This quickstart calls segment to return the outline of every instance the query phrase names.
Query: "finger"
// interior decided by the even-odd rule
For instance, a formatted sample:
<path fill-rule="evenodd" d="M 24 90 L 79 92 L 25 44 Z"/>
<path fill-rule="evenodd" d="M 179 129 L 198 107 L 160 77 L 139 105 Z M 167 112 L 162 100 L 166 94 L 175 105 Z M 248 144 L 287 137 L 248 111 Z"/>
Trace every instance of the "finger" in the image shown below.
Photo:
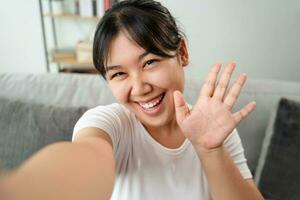
<path fill-rule="evenodd" d="M 251 102 L 249 103 L 243 108 L 239 111 L 233 114 L 233 117 L 237 125 L 242 119 L 243 119 L 251 112 L 256 108 L 256 102 Z"/>
<path fill-rule="evenodd" d="M 230 90 L 226 96 L 224 100 L 224 102 L 228 107 L 231 110 L 239 96 L 242 88 L 243 87 L 245 82 L 246 82 L 247 77 L 246 74 L 241 74 L 233 85 Z"/>
<path fill-rule="evenodd" d="M 175 110 L 177 122 L 180 124 L 189 114 L 189 109 L 187 105 L 181 92 L 177 91 L 174 91 L 173 95 L 174 99 Z"/>
<path fill-rule="evenodd" d="M 219 64 L 214 64 L 214 65 L 211 69 L 207 77 L 206 78 L 205 82 L 202 87 L 200 92 L 200 96 L 204 96 L 211 97 L 213 93 L 215 87 L 216 79 L 217 81 L 217 76 L 220 70 L 221 66 L 221 64 L 217 63 Z"/>
<path fill-rule="evenodd" d="M 235 68 L 236 64 L 234 62 L 230 62 L 232 63 L 229 63 L 222 74 L 220 79 L 216 87 L 215 91 L 213 95 L 213 98 L 217 100 L 223 101 L 225 93 L 227 89 L 228 85 L 230 81 L 231 76 Z"/>

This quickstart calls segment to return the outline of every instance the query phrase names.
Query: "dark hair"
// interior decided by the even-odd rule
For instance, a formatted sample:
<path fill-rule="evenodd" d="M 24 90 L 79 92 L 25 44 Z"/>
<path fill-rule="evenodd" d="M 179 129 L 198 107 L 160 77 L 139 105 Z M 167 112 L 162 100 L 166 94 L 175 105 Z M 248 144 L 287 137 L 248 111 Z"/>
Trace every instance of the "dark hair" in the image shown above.
<path fill-rule="evenodd" d="M 105 65 L 106 67 L 107 58 L 112 40 L 117 36 L 119 32 L 123 30 L 127 32 L 134 41 L 148 52 L 165 57 L 174 57 L 167 52 L 178 50 L 181 38 L 184 34 L 179 30 L 174 19 L 168 10 L 158 2 L 151 0 L 126 0 L 114 4 L 111 9 L 107 10 L 104 15 L 98 23 L 94 37 L 93 48 L 93 61 L 96 68 L 105 79 L 106 72 Z"/>

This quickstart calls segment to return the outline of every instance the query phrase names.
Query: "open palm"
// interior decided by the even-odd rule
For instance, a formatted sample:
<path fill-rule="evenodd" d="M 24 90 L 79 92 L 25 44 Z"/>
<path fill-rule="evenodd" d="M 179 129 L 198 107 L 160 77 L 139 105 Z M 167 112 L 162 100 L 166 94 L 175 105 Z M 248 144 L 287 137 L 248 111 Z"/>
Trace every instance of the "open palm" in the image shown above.
<path fill-rule="evenodd" d="M 235 63 L 230 62 L 222 74 L 219 81 L 217 83 L 217 77 L 221 67 L 221 64 L 215 64 L 208 75 L 204 84 L 201 89 L 199 97 L 195 105 L 190 110 L 188 107 L 182 95 L 179 91 L 174 91 L 174 98 L 177 122 L 187 138 L 191 141 L 192 144 L 200 147 L 205 150 L 212 150 L 221 146 L 226 138 L 234 129 L 240 121 L 248 115 L 251 111 L 255 109 L 255 101 L 248 104 L 239 111 L 233 114 L 231 110 L 234 105 L 246 80 L 245 74 L 241 74 L 231 88 L 226 96 L 225 95 L 229 84 L 232 73 L 235 67 Z"/>

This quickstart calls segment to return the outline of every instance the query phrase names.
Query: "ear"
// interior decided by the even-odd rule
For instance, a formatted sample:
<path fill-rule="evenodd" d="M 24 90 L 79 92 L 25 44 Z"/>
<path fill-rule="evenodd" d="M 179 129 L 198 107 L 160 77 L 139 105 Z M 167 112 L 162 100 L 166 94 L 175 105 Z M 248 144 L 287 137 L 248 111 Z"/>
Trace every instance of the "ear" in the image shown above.
<path fill-rule="evenodd" d="M 183 67 L 187 66 L 189 63 L 189 56 L 187 47 L 186 42 L 184 38 L 181 38 L 179 50 L 179 58 L 181 62 Z"/>

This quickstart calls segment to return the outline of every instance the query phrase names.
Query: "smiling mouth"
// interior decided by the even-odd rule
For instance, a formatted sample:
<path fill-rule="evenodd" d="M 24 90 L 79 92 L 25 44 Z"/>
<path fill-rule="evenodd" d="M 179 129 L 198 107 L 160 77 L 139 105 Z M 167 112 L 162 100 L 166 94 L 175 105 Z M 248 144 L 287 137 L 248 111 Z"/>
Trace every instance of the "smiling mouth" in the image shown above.
<path fill-rule="evenodd" d="M 165 93 L 162 93 L 161 95 L 154 99 L 146 103 L 137 102 L 143 109 L 148 111 L 153 110 L 161 103 L 165 95 Z"/>

